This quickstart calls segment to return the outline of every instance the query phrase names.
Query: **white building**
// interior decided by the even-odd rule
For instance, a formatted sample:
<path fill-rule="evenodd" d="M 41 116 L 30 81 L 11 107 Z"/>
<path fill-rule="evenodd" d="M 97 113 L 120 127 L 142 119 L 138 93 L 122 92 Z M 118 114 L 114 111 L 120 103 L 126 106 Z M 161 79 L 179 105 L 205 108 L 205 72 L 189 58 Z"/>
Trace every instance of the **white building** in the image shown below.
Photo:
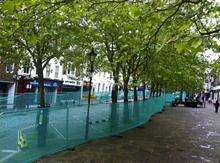
<path fill-rule="evenodd" d="M 100 73 L 96 73 L 93 77 L 93 91 L 97 93 L 98 92 L 111 92 L 114 82 L 111 75 L 109 73 L 103 72 L 98 72 Z"/>
<path fill-rule="evenodd" d="M 60 63 L 57 59 L 52 59 L 49 63 L 44 70 L 45 85 L 45 90 L 49 92 L 68 92 L 80 90 L 80 88 L 84 82 L 82 81 L 87 81 L 88 83 L 88 78 L 81 78 L 77 73 L 76 69 L 71 64 L 67 65 L 64 65 Z M 112 90 L 113 84 L 114 83 L 109 73 L 104 72 L 100 72 L 93 75 L 93 86 L 92 90 L 97 93 L 98 92 L 109 92 Z M 33 79 L 37 77 L 35 69 L 28 66 L 24 66 L 19 70 L 18 71 L 18 75 L 21 76 L 25 76 L 31 79 Z M 25 87 L 35 92 L 37 92 L 37 87 L 38 83 L 36 79 L 35 81 L 30 81 Z M 62 90 L 58 87 L 62 81 Z M 34 90 L 32 89 L 35 88 Z"/>

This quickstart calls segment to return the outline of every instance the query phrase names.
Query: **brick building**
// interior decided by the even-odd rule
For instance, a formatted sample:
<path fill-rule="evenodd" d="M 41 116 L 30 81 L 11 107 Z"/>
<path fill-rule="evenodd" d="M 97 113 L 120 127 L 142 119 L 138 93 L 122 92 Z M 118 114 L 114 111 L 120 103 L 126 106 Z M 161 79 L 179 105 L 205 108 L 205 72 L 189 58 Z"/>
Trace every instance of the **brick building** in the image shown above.
<path fill-rule="evenodd" d="M 0 95 L 3 96 L 13 95 L 15 91 L 15 79 L 14 79 L 16 76 L 16 69 L 14 64 L 6 64 L 2 61 L 0 61 L 0 73 L 1 71 L 0 76 Z"/>
<path fill-rule="evenodd" d="M 8 64 L 4 63 L 1 59 L 0 64 L 0 98 L 7 96 L 8 97 L 7 100 L 5 100 L 1 101 L 1 107 L 7 106 L 7 108 L 13 108 L 16 85 L 15 79 L 17 70 L 14 64 Z"/>

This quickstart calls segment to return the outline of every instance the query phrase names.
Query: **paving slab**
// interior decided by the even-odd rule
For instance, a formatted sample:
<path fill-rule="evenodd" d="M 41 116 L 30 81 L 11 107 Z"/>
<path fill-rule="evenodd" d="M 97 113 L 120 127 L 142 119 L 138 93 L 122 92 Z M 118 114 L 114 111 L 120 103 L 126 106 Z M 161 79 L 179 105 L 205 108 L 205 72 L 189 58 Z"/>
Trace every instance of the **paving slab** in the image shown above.
<path fill-rule="evenodd" d="M 176 107 L 170 108 L 166 110 L 161 114 L 155 115 L 152 119 L 152 121 L 138 128 L 132 129 L 120 135 L 123 137 L 116 137 L 106 138 L 90 142 L 76 147 L 76 148 L 68 150 L 37 160 L 38 163 L 63 162 L 67 163 L 71 162 L 82 163 L 143 163 L 147 162 L 154 163 L 180 163 L 184 162 L 188 163 L 215 162 L 220 162 L 220 113 L 216 114 L 212 105 L 207 105 L 206 108 L 198 108 Z"/>

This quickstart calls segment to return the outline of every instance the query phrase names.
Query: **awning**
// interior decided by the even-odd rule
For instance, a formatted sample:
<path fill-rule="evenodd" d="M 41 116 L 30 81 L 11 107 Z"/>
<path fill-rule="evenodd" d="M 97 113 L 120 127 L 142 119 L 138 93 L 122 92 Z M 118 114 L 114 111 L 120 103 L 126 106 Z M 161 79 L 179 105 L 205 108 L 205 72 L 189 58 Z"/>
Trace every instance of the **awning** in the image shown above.
<path fill-rule="evenodd" d="M 0 83 L 4 83 L 13 84 L 15 83 L 11 81 L 8 81 L 0 80 Z"/>
<path fill-rule="evenodd" d="M 76 88 L 75 89 L 81 88 L 81 86 L 71 85 L 64 85 L 61 87 L 66 88 L 74 88 L 72 89 Z"/>

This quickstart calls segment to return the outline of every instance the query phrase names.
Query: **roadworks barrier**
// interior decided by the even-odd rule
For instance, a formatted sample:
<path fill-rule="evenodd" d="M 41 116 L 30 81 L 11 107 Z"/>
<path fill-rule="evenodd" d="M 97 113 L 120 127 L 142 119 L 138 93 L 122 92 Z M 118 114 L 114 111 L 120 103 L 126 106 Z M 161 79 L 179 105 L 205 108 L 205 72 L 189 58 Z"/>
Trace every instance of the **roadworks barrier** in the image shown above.
<path fill-rule="evenodd" d="M 95 105 L 91 105 L 88 112 L 88 105 L 69 105 L 44 108 L 40 108 L 28 111 L 21 111 L 0 115 L 0 162 L 30 162 L 44 156 L 48 155 L 74 147 L 85 142 L 101 138 L 115 135 L 119 135 L 123 132 L 142 125 L 149 121 L 152 115 L 162 111 L 165 105 L 173 100 L 174 96 L 173 94 L 164 94 L 159 97 L 155 97 L 142 101 L 115 104 L 107 103 L 100 103 Z M 164 109 L 170 108 L 168 106 Z"/>

